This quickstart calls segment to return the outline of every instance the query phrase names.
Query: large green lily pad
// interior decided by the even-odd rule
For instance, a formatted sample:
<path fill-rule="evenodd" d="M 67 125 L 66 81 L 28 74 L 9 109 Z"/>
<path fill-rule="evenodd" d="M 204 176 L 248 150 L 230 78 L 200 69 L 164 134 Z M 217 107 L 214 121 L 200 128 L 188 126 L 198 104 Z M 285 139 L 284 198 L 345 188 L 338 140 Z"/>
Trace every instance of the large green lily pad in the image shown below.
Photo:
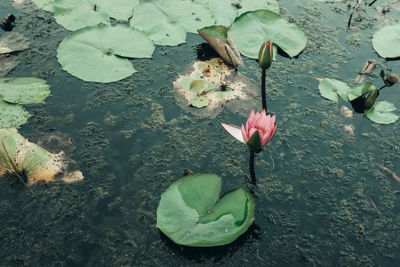
<path fill-rule="evenodd" d="M 377 31 L 373 36 L 372 41 L 373 47 L 380 56 L 386 58 L 395 58 L 400 57 L 400 23 L 389 25 L 385 26 Z"/>
<path fill-rule="evenodd" d="M 398 119 L 400 117 L 392 112 L 396 110 L 396 108 L 393 104 L 386 101 L 378 101 L 380 102 L 376 102 L 374 106 L 370 109 L 366 111 L 365 110 L 365 115 L 370 119 L 375 122 L 381 124 L 390 124 L 396 122 Z"/>
<path fill-rule="evenodd" d="M 251 194 L 242 189 L 237 189 L 226 193 L 220 196 L 221 184 L 221 178 L 214 174 L 202 173 L 196 173 L 181 178 L 172 184 L 162 195 L 157 211 L 157 227 L 173 241 L 178 244 L 189 246 L 203 247 L 218 246 L 231 243 L 247 230 L 254 220 L 254 215 L 255 203 Z"/>
<path fill-rule="evenodd" d="M 44 80 L 35 78 L 4 78 L 0 80 L 0 128 L 13 127 L 18 127 L 26 122 L 30 115 L 20 104 L 27 104 L 40 103 L 50 94 L 49 87 Z"/>
<path fill-rule="evenodd" d="M 186 42 L 186 32 L 197 33 L 197 30 L 214 23 L 215 21 L 209 9 L 203 5 L 187 0 L 152 0 L 150 1 L 142 2 L 135 10 L 134 14 L 130 22 L 132 27 L 143 31 L 147 33 L 149 38 L 153 40 L 155 44 L 164 45 L 175 45 Z"/>
<path fill-rule="evenodd" d="M 279 6 L 278 1 L 274 0 L 239 0 L 235 1 L 229 0 L 220 0 L 216 1 L 204 0 L 196 0 L 196 2 L 206 5 L 210 9 L 216 20 L 215 25 L 230 26 L 235 19 L 237 17 L 246 12 L 251 11 L 263 9 L 272 11 L 279 14 Z"/>
<path fill-rule="evenodd" d="M 72 31 L 80 29 L 89 26 L 94 26 L 100 23 L 109 24 L 109 18 L 111 17 L 118 20 L 127 21 L 133 14 L 133 9 L 139 4 L 139 0 L 115 0 L 111 1 L 107 0 L 32 0 L 38 7 L 48 11 L 53 12 L 54 17 L 59 24 Z"/>
<path fill-rule="evenodd" d="M 114 27 L 105 24 L 101 24 L 96 26 L 83 28 L 77 31 L 73 32 L 63 40 L 59 46 L 57 56 L 62 68 L 71 74 L 83 80 L 87 81 L 104 82 L 102 83 L 117 81 L 127 77 L 136 72 L 128 58 L 150 58 L 155 48 L 153 43 L 144 33 L 120 24 Z"/>
<path fill-rule="evenodd" d="M 234 21 L 231 27 L 231 35 L 242 54 L 252 58 L 258 58 L 258 53 L 261 45 L 266 41 L 270 41 L 278 46 L 291 57 L 293 57 L 297 55 L 305 48 L 307 40 L 303 31 L 294 24 L 290 23 L 279 15 L 269 10 L 258 10 L 244 13 Z"/>

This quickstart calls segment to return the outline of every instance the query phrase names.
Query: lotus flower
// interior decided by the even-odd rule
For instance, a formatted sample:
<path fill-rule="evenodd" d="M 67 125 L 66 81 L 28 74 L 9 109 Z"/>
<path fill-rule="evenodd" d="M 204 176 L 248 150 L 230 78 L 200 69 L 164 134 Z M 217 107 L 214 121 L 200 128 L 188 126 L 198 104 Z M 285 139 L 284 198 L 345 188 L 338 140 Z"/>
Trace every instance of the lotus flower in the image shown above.
<path fill-rule="evenodd" d="M 266 115 L 265 108 L 260 112 L 256 113 L 252 110 L 246 123 L 246 128 L 243 124 L 240 128 L 235 125 L 226 124 L 222 123 L 222 126 L 234 137 L 238 140 L 248 145 L 251 151 L 257 152 L 261 151 L 262 147 L 269 143 L 275 133 L 277 126 L 275 123 L 275 116 Z"/>
<path fill-rule="evenodd" d="M 258 56 L 259 66 L 264 69 L 269 69 L 269 68 L 271 65 L 273 56 L 272 43 L 269 41 L 265 42 L 264 42 L 260 48 Z"/>

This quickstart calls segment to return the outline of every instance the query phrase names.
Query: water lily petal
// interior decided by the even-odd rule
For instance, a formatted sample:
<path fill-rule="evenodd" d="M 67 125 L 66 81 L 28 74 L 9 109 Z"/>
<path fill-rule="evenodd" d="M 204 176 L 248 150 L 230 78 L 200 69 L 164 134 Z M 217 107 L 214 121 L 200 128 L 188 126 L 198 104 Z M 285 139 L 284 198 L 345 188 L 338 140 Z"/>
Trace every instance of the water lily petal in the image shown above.
<path fill-rule="evenodd" d="M 240 141 L 240 142 L 245 143 L 242 133 L 241 128 L 235 125 L 222 123 L 221 124 L 225 129 L 228 133 L 229 133 L 235 138 Z"/>

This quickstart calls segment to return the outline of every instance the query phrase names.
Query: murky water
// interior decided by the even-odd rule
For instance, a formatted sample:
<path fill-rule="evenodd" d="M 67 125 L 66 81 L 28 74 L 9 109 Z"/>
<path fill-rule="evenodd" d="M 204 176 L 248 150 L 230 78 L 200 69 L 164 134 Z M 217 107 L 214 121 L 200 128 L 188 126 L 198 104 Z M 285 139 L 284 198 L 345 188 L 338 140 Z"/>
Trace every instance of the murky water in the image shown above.
<path fill-rule="evenodd" d="M 0 18 L 11 12 L 17 16 L 17 25 L 14 30 L 30 38 L 31 49 L 18 53 L 20 65 L 6 77 L 32 76 L 46 79 L 51 86 L 51 94 L 44 104 L 28 106 L 33 117 L 19 130 L 25 137 L 34 138 L 47 129 L 55 129 L 69 134 L 77 144 L 73 156 L 86 178 L 79 184 L 38 184 L 27 190 L 15 177 L 0 178 L 0 229 L 1 243 L 0 266 L 27 265 L 151 266 L 190 265 L 336 265 L 395 266 L 400 264 L 400 195 L 393 194 L 400 186 L 375 165 L 382 164 L 400 175 L 400 124 L 378 125 L 359 114 L 347 119 L 340 114 L 340 106 L 351 106 L 341 100 L 338 104 L 323 99 L 318 92 L 317 76 L 335 78 L 351 83 L 367 59 L 377 60 L 378 66 L 369 80 L 380 85 L 379 69 L 400 73 L 400 60 L 385 61 L 374 52 L 370 41 L 372 34 L 385 23 L 400 21 L 399 1 L 379 1 L 371 8 L 364 6 L 354 15 L 351 30 L 346 27 L 349 11 L 347 3 L 326 4 L 315 1 L 280 1 L 281 13 L 304 30 L 308 38 L 307 48 L 298 58 L 290 59 L 280 56 L 268 72 L 267 89 L 269 111 L 277 115 L 278 131 L 272 142 L 256 159 L 258 186 L 256 193 L 256 221 L 249 231 L 231 245 L 215 248 L 188 248 L 175 245 L 156 229 L 156 209 L 162 192 L 188 168 L 194 171 L 209 171 L 221 176 L 226 190 L 242 185 L 247 186 L 248 158 L 247 149 L 221 129 L 220 122 L 242 124 L 249 114 L 234 114 L 226 110 L 213 119 L 198 118 L 178 107 L 175 102 L 172 83 L 183 70 L 196 59 L 199 45 L 205 42 L 199 35 L 189 34 L 186 44 L 175 47 L 157 47 L 153 59 L 133 60 L 137 73 L 119 82 L 108 84 L 86 83 L 63 71 L 55 58 L 57 45 L 69 32 L 56 24 L 49 14 L 40 10 L 21 11 L 13 9 L 9 0 L 0 0 Z M 259 83 L 260 71 L 255 61 L 246 59 L 241 72 Z M 379 98 L 400 105 L 399 84 L 382 91 Z M 343 125 L 354 124 L 355 136 L 344 133 Z M 390 6 L 390 12 L 381 15 L 382 5 Z"/>

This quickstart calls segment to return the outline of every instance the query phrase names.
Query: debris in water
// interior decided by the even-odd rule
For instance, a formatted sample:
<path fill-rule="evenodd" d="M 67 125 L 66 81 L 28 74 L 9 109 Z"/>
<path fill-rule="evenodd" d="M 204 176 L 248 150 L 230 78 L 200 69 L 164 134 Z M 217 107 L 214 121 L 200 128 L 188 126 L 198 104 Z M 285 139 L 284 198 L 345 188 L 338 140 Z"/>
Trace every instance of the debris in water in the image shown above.
<path fill-rule="evenodd" d="M 349 118 L 353 117 L 353 111 L 346 107 L 347 106 L 342 106 L 341 109 L 341 114 L 345 117 Z"/>
<path fill-rule="evenodd" d="M 1 28 L 5 31 L 11 31 L 15 25 L 15 16 L 11 14 L 8 14 L 8 15 L 4 17 L 2 21 L 0 23 L 0 28 Z"/>
<path fill-rule="evenodd" d="M 346 133 L 350 135 L 354 135 L 354 131 L 355 129 L 353 125 L 345 125 L 344 124 L 343 129 L 345 132 Z"/>
<path fill-rule="evenodd" d="M 377 165 L 377 166 L 391 176 L 396 182 L 400 184 L 400 178 L 392 171 L 382 165 L 378 164 Z"/>

